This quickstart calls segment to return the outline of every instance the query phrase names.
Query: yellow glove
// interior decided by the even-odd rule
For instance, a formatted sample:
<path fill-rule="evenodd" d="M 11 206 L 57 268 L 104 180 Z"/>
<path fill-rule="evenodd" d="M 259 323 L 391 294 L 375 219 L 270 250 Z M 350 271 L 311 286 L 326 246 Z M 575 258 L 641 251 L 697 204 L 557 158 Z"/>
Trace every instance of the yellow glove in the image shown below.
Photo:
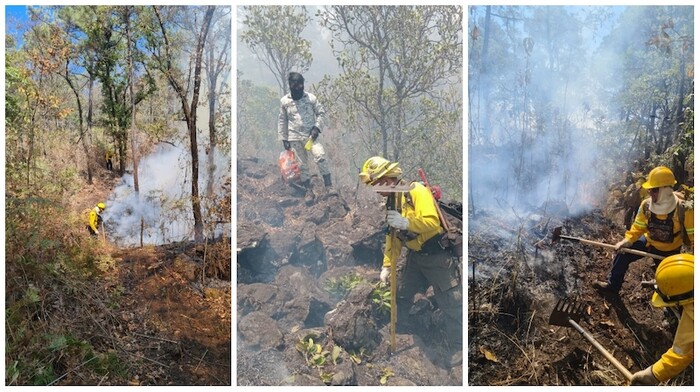
<path fill-rule="evenodd" d="M 654 375 L 652 370 L 652 366 L 649 367 L 641 371 L 634 373 L 630 382 L 630 385 L 646 385 L 644 386 L 658 385 L 659 382 Z"/>

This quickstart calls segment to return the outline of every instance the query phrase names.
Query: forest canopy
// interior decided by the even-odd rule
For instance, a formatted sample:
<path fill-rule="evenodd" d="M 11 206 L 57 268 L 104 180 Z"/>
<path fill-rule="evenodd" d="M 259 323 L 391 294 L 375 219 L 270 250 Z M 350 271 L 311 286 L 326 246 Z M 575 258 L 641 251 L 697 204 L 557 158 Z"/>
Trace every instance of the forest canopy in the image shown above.
<path fill-rule="evenodd" d="M 469 9 L 469 96 L 469 161 L 470 209 L 492 206 L 492 195 L 509 205 L 540 205 L 552 200 L 562 200 L 574 210 L 589 208 L 603 197 L 608 184 L 619 180 L 623 172 L 648 172 L 652 167 L 661 164 L 671 167 L 680 183 L 692 184 L 693 148 L 693 7 L 673 6 L 588 7 L 561 7 L 473 6 Z"/>

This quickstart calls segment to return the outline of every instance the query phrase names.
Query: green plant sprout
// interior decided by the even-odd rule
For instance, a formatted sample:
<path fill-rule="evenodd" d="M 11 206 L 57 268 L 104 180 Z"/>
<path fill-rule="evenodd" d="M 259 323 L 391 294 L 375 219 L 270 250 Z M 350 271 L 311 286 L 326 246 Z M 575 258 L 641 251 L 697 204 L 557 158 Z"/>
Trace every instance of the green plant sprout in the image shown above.
<path fill-rule="evenodd" d="M 372 293 L 372 302 L 378 306 L 380 313 L 386 315 L 391 311 L 391 294 L 389 286 L 381 285 L 374 289 Z"/>
<path fill-rule="evenodd" d="M 324 285 L 324 289 L 330 294 L 336 297 L 343 297 L 350 291 L 354 288 L 361 283 L 366 282 L 364 278 L 356 274 L 352 273 L 343 276 L 338 279 L 334 278 L 331 278 L 326 281 Z"/>
<path fill-rule="evenodd" d="M 395 375 L 391 368 L 389 367 L 385 368 L 384 367 L 382 375 L 380 377 L 380 383 L 381 385 L 385 385 L 390 377 L 391 377 Z"/>

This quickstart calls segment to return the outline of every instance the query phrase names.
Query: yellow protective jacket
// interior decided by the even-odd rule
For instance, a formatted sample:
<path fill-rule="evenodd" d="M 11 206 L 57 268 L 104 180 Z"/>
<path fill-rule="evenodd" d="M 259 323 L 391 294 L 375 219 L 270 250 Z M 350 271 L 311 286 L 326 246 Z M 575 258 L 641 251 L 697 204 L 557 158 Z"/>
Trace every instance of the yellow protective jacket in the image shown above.
<path fill-rule="evenodd" d="M 408 192 L 410 196 L 410 201 L 406 198 L 405 194 L 401 194 L 401 215 L 409 220 L 408 231 L 419 235 L 414 240 L 406 241 L 405 245 L 410 249 L 416 251 L 421 250 L 423 244 L 434 236 L 443 232 L 440 222 L 438 213 L 430 190 L 422 184 L 416 182 L 412 184 L 412 189 Z M 402 241 L 395 237 L 393 241 L 391 235 L 387 234 L 385 243 L 385 247 L 383 261 L 383 267 L 391 267 L 391 260 L 398 260 L 401 253 Z"/>
<path fill-rule="evenodd" d="M 672 347 L 652 366 L 652 371 L 657 380 L 663 382 L 668 380 L 682 372 L 689 364 L 693 362 L 694 354 L 694 303 L 683 305 L 682 315 L 678 325 Z"/>
<path fill-rule="evenodd" d="M 673 217 L 674 233 L 679 233 L 679 235 L 675 236 L 673 242 L 667 243 L 656 241 L 650 238 L 648 230 L 648 219 L 645 212 L 645 203 L 649 203 L 650 198 L 646 198 L 640 205 L 634 222 L 625 235 L 625 239 L 633 244 L 642 235 L 646 236 L 647 246 L 652 246 L 656 249 L 662 251 L 671 251 L 679 248 L 683 243 L 683 237 L 678 216 L 678 205 L 673 213 Z M 691 249 L 694 245 L 694 214 L 692 208 L 685 207 L 684 212 L 684 226 L 690 240 Z M 667 215 L 657 214 L 656 216 L 662 220 L 667 218 Z"/>
<path fill-rule="evenodd" d="M 89 217 L 89 225 L 90 227 L 93 231 L 94 232 L 98 231 L 98 226 L 101 220 L 100 211 L 99 212 L 99 207 L 95 206 L 90 212 Z"/>

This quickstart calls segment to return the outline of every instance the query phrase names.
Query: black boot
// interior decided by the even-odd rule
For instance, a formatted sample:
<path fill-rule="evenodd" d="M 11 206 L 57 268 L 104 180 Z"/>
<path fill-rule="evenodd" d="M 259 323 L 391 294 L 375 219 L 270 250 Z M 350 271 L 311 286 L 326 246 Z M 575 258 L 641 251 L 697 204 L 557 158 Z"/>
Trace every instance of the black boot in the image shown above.
<path fill-rule="evenodd" d="M 312 186 L 309 179 L 302 183 L 306 189 L 305 200 L 305 204 L 309 206 L 313 204 L 315 200 L 315 195 L 313 192 Z"/>
<path fill-rule="evenodd" d="M 330 174 L 325 174 L 324 176 L 323 174 L 324 184 L 327 191 L 327 195 L 331 196 L 332 195 L 338 195 L 337 191 L 333 188 Z"/>

